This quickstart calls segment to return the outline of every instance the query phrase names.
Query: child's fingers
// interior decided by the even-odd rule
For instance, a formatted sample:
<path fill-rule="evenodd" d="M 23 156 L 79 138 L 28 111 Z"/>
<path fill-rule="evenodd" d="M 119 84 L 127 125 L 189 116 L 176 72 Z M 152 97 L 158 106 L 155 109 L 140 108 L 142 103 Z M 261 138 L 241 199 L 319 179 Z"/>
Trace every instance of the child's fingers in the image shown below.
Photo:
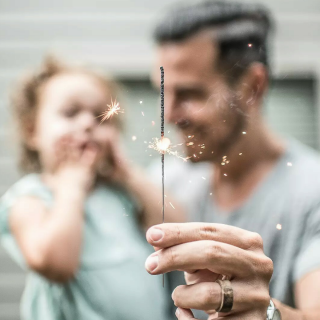
<path fill-rule="evenodd" d="M 66 152 L 68 153 L 68 160 L 75 161 L 79 161 L 79 160 L 81 156 L 81 151 L 79 147 L 75 141 L 74 140 L 70 140 L 68 145 L 67 148 Z"/>
<path fill-rule="evenodd" d="M 195 318 L 194 317 L 192 311 L 189 309 L 177 308 L 176 313 L 176 317 L 180 320 L 199 320 Z"/>

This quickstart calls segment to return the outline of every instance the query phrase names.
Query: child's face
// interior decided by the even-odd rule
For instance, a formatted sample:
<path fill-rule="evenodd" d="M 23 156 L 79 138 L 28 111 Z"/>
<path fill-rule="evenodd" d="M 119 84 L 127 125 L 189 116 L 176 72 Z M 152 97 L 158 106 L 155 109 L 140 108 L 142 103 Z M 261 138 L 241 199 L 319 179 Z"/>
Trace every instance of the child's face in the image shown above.
<path fill-rule="evenodd" d="M 43 171 L 51 172 L 57 167 L 57 159 L 55 147 L 60 140 L 65 137 L 70 137 L 77 147 L 81 150 L 85 149 L 88 145 L 94 145 L 98 150 L 98 158 L 100 162 L 107 157 L 108 151 L 108 147 L 110 139 L 118 139 L 119 134 L 117 129 L 107 121 L 101 124 L 99 116 L 106 110 L 108 104 L 110 104 L 110 98 L 100 82 L 95 78 L 85 74 L 79 73 L 66 73 L 55 76 L 47 82 L 41 92 L 35 128 L 31 141 L 33 146 L 39 153 Z"/>

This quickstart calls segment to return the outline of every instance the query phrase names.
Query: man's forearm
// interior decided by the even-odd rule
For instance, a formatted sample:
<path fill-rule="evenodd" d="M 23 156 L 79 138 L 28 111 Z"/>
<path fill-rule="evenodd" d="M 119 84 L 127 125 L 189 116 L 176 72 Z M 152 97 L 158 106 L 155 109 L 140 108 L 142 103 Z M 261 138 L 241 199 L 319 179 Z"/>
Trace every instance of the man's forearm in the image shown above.
<path fill-rule="evenodd" d="M 320 318 L 320 308 L 315 309 L 311 310 L 307 310 L 301 311 L 303 310 L 294 309 L 274 299 L 273 300 L 276 306 L 280 311 L 281 312 L 282 320 L 319 320 Z"/>

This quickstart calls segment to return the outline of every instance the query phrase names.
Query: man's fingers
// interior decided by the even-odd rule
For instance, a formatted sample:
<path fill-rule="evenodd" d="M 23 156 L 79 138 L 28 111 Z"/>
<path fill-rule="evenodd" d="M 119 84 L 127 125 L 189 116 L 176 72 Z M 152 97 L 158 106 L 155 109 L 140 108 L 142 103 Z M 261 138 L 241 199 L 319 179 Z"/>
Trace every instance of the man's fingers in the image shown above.
<path fill-rule="evenodd" d="M 203 282 L 214 282 L 219 279 L 220 275 L 212 272 L 210 270 L 204 269 L 206 270 L 198 270 L 192 273 L 188 272 L 185 272 L 184 274 L 186 283 L 189 285 L 198 283 Z"/>
<path fill-rule="evenodd" d="M 210 314 L 213 314 L 213 310 L 217 310 L 221 306 L 222 290 L 219 284 L 215 282 L 204 282 L 192 285 L 183 285 L 179 286 L 173 291 L 172 296 L 175 306 L 180 308 L 202 310 Z M 228 316 L 231 315 L 239 314 L 248 310 L 253 310 L 253 308 L 258 306 L 267 308 L 270 301 L 269 295 L 258 292 L 251 286 L 236 280 L 231 281 L 234 297 L 232 310 Z M 219 312 L 219 316 L 226 315 Z"/>
<path fill-rule="evenodd" d="M 218 309 L 221 304 L 221 288 L 219 284 L 214 282 L 208 282 L 192 285 L 183 285 L 176 288 L 172 294 L 172 298 L 174 302 L 175 306 L 182 308 L 190 309 L 205 310 L 214 310 Z"/>
<path fill-rule="evenodd" d="M 194 317 L 190 309 L 188 309 L 178 308 L 176 311 L 176 315 L 179 320 L 199 320 L 195 318 Z"/>
<path fill-rule="evenodd" d="M 171 223 L 169 224 L 163 224 L 151 227 L 147 232 L 146 238 L 149 243 L 154 246 L 164 248 L 170 247 L 176 245 L 194 241 L 208 240 L 212 240 L 229 244 L 245 250 L 263 250 L 263 242 L 261 236 L 255 233 L 231 226 L 221 224 L 207 223 Z"/>
<path fill-rule="evenodd" d="M 214 241 L 196 241 L 194 242 L 186 243 L 159 250 L 148 257 L 145 267 L 150 274 L 159 274 L 177 270 L 185 271 L 207 269 L 217 274 L 222 274 L 231 278 L 235 276 L 244 277 L 255 273 L 254 265 L 258 264 L 259 265 L 264 262 L 263 257 L 265 256 L 261 255 L 261 261 L 258 261 L 260 256 L 227 244 Z"/>

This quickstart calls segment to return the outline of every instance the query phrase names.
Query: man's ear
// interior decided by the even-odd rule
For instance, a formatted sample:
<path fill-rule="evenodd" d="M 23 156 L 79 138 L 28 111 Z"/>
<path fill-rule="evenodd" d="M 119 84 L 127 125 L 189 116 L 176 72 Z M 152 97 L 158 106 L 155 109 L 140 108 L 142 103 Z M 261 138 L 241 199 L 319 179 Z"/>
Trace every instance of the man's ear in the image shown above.
<path fill-rule="evenodd" d="M 261 106 L 263 98 L 268 88 L 268 71 L 265 65 L 261 63 L 253 63 L 244 74 L 239 81 L 238 90 L 240 91 L 246 105 L 248 111 L 253 107 L 255 108 Z"/>

